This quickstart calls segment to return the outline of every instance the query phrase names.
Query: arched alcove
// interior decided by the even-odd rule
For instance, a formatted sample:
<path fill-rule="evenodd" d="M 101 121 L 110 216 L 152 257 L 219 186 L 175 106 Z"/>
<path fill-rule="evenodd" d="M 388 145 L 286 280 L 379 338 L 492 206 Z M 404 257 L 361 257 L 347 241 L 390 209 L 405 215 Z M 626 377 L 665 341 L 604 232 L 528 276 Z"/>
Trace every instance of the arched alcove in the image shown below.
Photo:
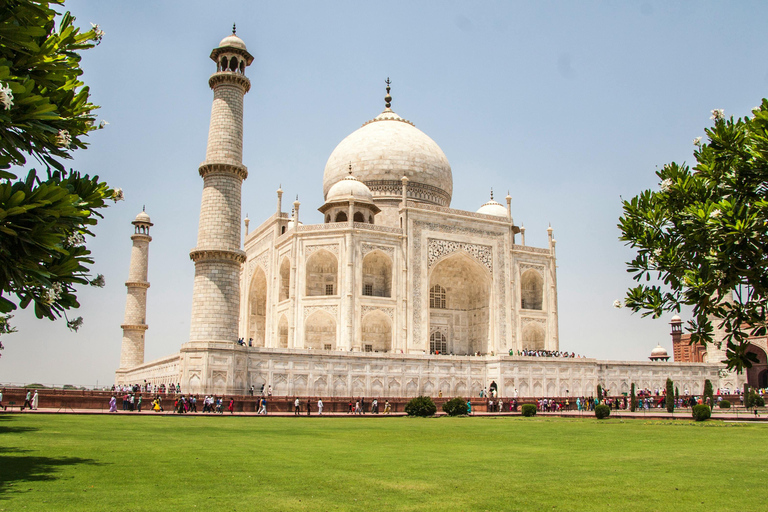
<path fill-rule="evenodd" d="M 316 311 L 308 317 L 305 322 L 305 334 L 304 347 L 317 350 L 335 350 L 336 346 L 336 321 L 334 317 L 325 311 Z"/>
<path fill-rule="evenodd" d="M 545 346 L 545 332 L 542 326 L 538 323 L 530 322 L 523 327 L 522 336 L 523 349 L 528 350 L 543 350 Z"/>
<path fill-rule="evenodd" d="M 281 315 L 278 325 L 278 348 L 288 348 L 288 340 L 289 328 L 287 319 L 285 315 Z"/>
<path fill-rule="evenodd" d="M 460 355 L 488 352 L 488 344 L 490 320 L 490 303 L 491 277 L 486 269 L 464 251 L 458 251 L 438 261 L 433 268 L 429 276 L 430 302 L 430 332 L 434 332 L 438 326 L 442 326 L 446 334 L 446 353 Z"/>
<path fill-rule="evenodd" d="M 392 343 L 392 323 L 390 318 L 381 311 L 377 310 L 369 313 L 363 317 L 361 329 L 362 331 L 362 347 L 365 352 L 390 352 Z"/>
<path fill-rule="evenodd" d="M 542 310 L 543 296 L 543 281 L 541 275 L 535 270 L 529 269 L 522 274 L 521 279 L 521 309 Z"/>
<path fill-rule="evenodd" d="M 752 367 L 746 370 L 747 376 L 747 382 L 750 387 L 757 388 L 763 388 L 768 387 L 768 368 L 766 352 L 761 348 L 750 344 L 746 352 L 755 354 L 759 362 L 752 364 Z"/>
<path fill-rule="evenodd" d="M 341 211 L 337 213 L 335 220 L 335 222 L 347 222 L 348 218 L 346 213 L 342 211 Z"/>
<path fill-rule="evenodd" d="M 382 251 L 375 250 L 367 254 L 363 259 L 362 272 L 363 276 L 362 291 L 362 295 L 385 297 L 391 297 L 392 273 L 392 260 Z"/>
<path fill-rule="evenodd" d="M 306 295 L 311 296 L 334 295 L 338 295 L 337 285 L 338 259 L 329 251 L 322 249 L 312 254 L 307 261 L 306 266 Z"/>
<path fill-rule="evenodd" d="M 249 293 L 249 332 L 248 336 L 253 339 L 253 346 L 257 346 L 261 347 L 265 346 L 266 310 L 267 287 L 265 271 L 259 266 L 256 266 L 251 281 Z"/>
<path fill-rule="evenodd" d="M 279 301 L 285 300 L 289 298 L 290 282 L 290 264 L 287 257 L 282 260 L 279 271 L 280 275 L 280 282 Z"/>

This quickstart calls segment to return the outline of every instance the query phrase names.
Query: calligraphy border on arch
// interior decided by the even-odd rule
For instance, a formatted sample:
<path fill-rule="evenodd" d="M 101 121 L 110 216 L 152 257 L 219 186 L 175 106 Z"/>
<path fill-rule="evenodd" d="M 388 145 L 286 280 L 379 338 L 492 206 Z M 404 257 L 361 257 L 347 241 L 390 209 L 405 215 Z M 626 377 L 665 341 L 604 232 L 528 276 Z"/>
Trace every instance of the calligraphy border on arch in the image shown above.
<path fill-rule="evenodd" d="M 363 305 L 361 308 L 361 318 L 367 314 L 373 311 L 381 311 L 387 315 L 388 315 L 390 319 L 394 320 L 394 308 L 392 307 L 375 306 L 367 305 Z"/>
<path fill-rule="evenodd" d="M 493 275 L 493 269 L 492 246 L 468 243 L 440 239 L 428 238 L 428 269 L 432 268 L 437 261 L 444 256 L 462 250 L 468 253 L 474 259 L 482 265 Z"/>
<path fill-rule="evenodd" d="M 313 313 L 317 311 L 324 311 L 329 313 L 336 317 L 338 312 L 338 305 L 313 305 L 311 306 L 304 306 L 303 314 L 305 320 Z"/>
<path fill-rule="evenodd" d="M 304 251 L 307 256 L 318 250 L 327 250 L 331 252 L 338 257 L 339 251 L 339 243 L 334 244 L 324 244 L 310 245 L 306 246 Z"/>

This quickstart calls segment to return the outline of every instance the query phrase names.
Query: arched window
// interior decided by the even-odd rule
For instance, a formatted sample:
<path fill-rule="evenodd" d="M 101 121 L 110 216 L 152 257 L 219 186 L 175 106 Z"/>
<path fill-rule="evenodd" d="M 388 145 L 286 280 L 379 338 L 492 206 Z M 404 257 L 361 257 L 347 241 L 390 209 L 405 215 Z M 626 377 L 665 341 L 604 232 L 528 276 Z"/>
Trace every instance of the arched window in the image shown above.
<path fill-rule="evenodd" d="M 391 297 L 392 277 L 392 261 L 386 254 L 378 250 L 376 250 L 369 253 L 364 257 L 362 270 L 363 284 L 362 294 L 368 296 Z"/>
<path fill-rule="evenodd" d="M 237 57 L 232 56 L 230 60 L 230 64 L 229 66 L 230 70 L 234 72 L 235 71 L 238 69 L 238 62 L 236 58 Z"/>
<path fill-rule="evenodd" d="M 446 309 L 446 292 L 444 288 L 439 285 L 434 285 L 430 290 L 430 308 L 439 309 Z"/>
<path fill-rule="evenodd" d="M 306 264 L 306 296 L 336 295 L 336 291 L 338 267 L 338 261 L 335 255 L 326 250 L 318 250 L 309 257 Z"/>
<path fill-rule="evenodd" d="M 345 222 L 349 219 L 348 218 L 346 213 L 342 211 L 343 212 L 338 212 L 336 216 L 335 222 Z"/>
<path fill-rule="evenodd" d="M 227 65 L 227 59 L 226 57 L 222 57 L 219 64 L 219 71 L 226 71 Z"/>
<path fill-rule="evenodd" d="M 355 212 L 353 217 L 354 221 L 354 222 L 365 223 L 365 219 L 363 214 L 360 212 Z"/>
<path fill-rule="evenodd" d="M 521 280 L 521 309 L 542 310 L 543 294 L 543 281 L 540 274 L 536 271 L 531 269 L 523 273 Z"/>
<path fill-rule="evenodd" d="M 544 350 L 545 346 L 545 333 L 543 328 L 537 323 L 529 323 L 523 328 L 522 339 L 523 349 L 528 350 Z"/>
<path fill-rule="evenodd" d="M 285 234 L 286 230 L 286 226 L 282 226 L 281 230 L 281 234 Z"/>
<path fill-rule="evenodd" d="M 432 333 L 430 337 L 430 353 L 435 354 L 444 354 L 447 349 L 447 345 L 446 338 L 441 332 L 437 331 Z"/>

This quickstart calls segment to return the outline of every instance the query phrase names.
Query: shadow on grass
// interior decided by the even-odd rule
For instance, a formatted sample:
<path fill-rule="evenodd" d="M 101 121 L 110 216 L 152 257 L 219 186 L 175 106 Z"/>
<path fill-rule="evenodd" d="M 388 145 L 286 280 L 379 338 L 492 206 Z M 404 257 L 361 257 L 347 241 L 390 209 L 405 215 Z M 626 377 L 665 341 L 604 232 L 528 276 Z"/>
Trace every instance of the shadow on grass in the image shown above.
<path fill-rule="evenodd" d="M 28 455 L 33 450 L 9 447 L 0 447 L 0 500 L 10 498 L 3 495 L 12 492 L 25 492 L 30 489 L 23 484 L 28 483 L 55 480 L 59 471 L 64 467 L 85 464 L 100 465 L 96 460 L 77 457 L 56 457 L 34 456 Z M 38 431 L 38 428 L 32 427 L 8 425 L 8 417 L 0 417 L 0 435 L 6 434 L 23 433 Z"/>

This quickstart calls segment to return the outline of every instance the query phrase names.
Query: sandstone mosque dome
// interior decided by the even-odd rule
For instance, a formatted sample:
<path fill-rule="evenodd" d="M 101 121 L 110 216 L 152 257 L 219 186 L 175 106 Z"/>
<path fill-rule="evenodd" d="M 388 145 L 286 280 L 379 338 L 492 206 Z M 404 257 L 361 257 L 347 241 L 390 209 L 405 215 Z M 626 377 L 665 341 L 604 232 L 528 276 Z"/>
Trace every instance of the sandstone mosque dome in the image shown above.
<path fill-rule="evenodd" d="M 352 175 L 351 172 L 342 180 L 337 182 L 331 186 L 327 193 L 326 198 L 326 203 L 352 199 L 359 202 L 364 202 L 373 203 L 373 195 L 371 191 L 367 186 Z"/>
<path fill-rule="evenodd" d="M 490 200 L 482 205 L 477 211 L 477 213 L 507 218 L 508 214 L 507 208 L 493 199 L 493 192 L 491 192 Z"/>
<path fill-rule="evenodd" d="M 448 207 L 451 201 L 453 184 L 450 164 L 440 147 L 427 135 L 392 110 L 389 83 L 388 79 L 384 111 L 341 141 L 331 154 L 325 166 L 323 184 L 324 197 L 328 200 L 328 194 L 333 186 L 347 177 L 350 163 L 354 169 L 357 179 L 366 185 L 376 199 L 400 199 L 402 185 L 401 180 L 403 176 L 408 178 L 408 197 L 413 200 Z"/>

